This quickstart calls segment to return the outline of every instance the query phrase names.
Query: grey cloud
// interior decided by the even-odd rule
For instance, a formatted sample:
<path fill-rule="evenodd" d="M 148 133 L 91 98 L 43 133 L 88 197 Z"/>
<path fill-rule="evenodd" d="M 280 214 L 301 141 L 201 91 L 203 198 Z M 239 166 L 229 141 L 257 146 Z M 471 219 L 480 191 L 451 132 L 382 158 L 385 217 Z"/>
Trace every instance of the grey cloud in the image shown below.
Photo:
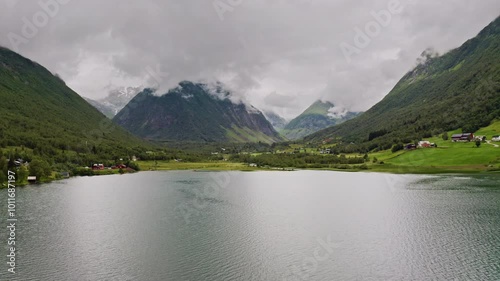
<path fill-rule="evenodd" d="M 415 63 L 416 58 L 428 47 L 434 47 L 441 53 L 455 47 L 476 34 L 499 14 L 500 2 L 496 0 L 472 1 L 461 0 L 431 1 L 400 0 L 403 11 L 392 16 L 389 25 L 382 28 L 377 36 L 348 62 L 339 46 L 343 41 L 352 45 L 356 27 L 363 29 L 373 18 L 371 12 L 386 9 L 391 0 L 358 1 L 304 0 L 285 1 L 243 0 L 239 1 L 217 0 L 230 4 L 231 10 L 224 13 L 222 21 L 213 5 L 214 0 L 168 1 L 153 0 L 129 1 L 66 0 L 68 4 L 60 4 L 57 12 L 35 36 L 19 46 L 20 53 L 44 65 L 64 78 L 67 84 L 83 96 L 98 98 L 105 96 L 110 89 L 127 86 L 151 86 L 159 82 L 160 92 L 176 86 L 182 80 L 222 81 L 243 99 L 264 110 L 271 109 L 290 117 L 299 113 L 317 99 L 323 99 L 353 110 L 365 110 L 384 97 L 394 85 Z M 11 48 L 8 33 L 22 34 L 23 17 L 30 18 L 42 9 L 38 1 L 24 1 L 0 0 L 0 44 Z M 152 79 L 149 69 L 159 70 L 161 79 Z M 43 3 L 53 3 L 57 0 L 38 0 Z"/>

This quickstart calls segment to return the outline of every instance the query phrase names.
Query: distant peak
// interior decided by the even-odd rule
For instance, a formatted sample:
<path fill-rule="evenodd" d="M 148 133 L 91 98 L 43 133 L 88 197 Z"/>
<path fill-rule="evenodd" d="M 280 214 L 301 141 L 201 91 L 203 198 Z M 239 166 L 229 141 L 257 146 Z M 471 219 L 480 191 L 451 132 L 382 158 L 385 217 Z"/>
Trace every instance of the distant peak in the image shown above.
<path fill-rule="evenodd" d="M 332 102 L 323 100 L 317 100 L 314 104 L 324 105 L 328 105 L 332 107 L 335 105 Z"/>

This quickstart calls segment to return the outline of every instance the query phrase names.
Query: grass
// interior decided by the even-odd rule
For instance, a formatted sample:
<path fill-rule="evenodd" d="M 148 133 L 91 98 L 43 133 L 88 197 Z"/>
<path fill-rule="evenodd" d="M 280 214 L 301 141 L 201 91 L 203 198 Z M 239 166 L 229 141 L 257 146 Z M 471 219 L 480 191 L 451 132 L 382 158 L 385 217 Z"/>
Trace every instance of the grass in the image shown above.
<path fill-rule="evenodd" d="M 234 142 L 259 142 L 259 141 L 267 143 L 271 143 L 274 141 L 272 137 L 265 135 L 264 133 L 258 132 L 253 131 L 248 128 L 241 128 L 234 125 L 231 128 L 226 130 L 228 139 L 229 139 Z"/>
<path fill-rule="evenodd" d="M 204 170 L 221 171 L 232 170 L 249 171 L 260 170 L 255 167 L 250 167 L 246 164 L 242 163 L 237 163 L 224 161 L 208 162 L 199 162 L 195 163 L 187 162 L 163 161 L 158 161 L 155 165 L 155 161 L 137 161 L 142 171 L 153 170 Z"/>
<path fill-rule="evenodd" d="M 437 136 L 425 140 L 438 144 L 436 148 L 426 148 L 409 151 L 401 151 L 394 153 L 390 151 L 383 151 L 370 154 L 370 159 L 376 157 L 379 161 L 383 161 L 384 165 L 371 163 L 369 167 L 371 170 L 384 172 L 407 173 L 466 173 L 471 172 L 494 171 L 500 170 L 500 148 L 486 143 L 481 143 L 480 148 L 476 147 L 475 142 L 453 142 L 450 140 L 443 140 L 441 136 Z M 494 135 L 500 134 L 500 121 L 495 121 L 489 126 L 482 129 L 475 133 L 477 135 L 485 135 L 489 140 Z M 454 133 L 459 133 L 460 130 L 447 133 L 450 137 Z"/>
<path fill-rule="evenodd" d="M 497 121 L 492 122 L 492 124 L 487 127 L 481 129 L 474 134 L 477 135 L 481 135 L 486 136 L 489 141 L 492 137 L 493 136 L 500 135 L 500 120 L 495 120 Z"/>
<path fill-rule="evenodd" d="M 389 150 L 381 151 L 369 154 L 370 161 L 365 164 L 368 166 L 368 171 L 404 174 L 427 174 L 450 173 L 476 173 L 488 171 L 500 171 L 500 148 L 483 142 L 480 147 L 476 147 L 475 142 L 453 142 L 450 140 L 443 140 L 441 136 L 425 139 L 437 144 L 438 148 L 425 148 L 408 151 L 400 151 L 393 153 Z M 260 170 L 259 168 L 251 167 L 243 163 L 236 163 L 221 161 L 215 162 L 192 163 L 169 161 L 161 161 L 155 166 L 154 161 L 138 161 L 142 170 L 242 170 L 247 171 Z M 491 136 L 500 134 L 500 121 L 496 121 L 489 126 L 482 129 L 475 134 L 478 135 L 486 135 L 490 140 Z M 292 144 L 290 149 L 285 152 L 292 152 L 298 148 L 302 154 L 305 147 L 297 144 Z M 360 168 L 360 165 L 350 165 L 352 169 L 341 171 L 367 171 Z M 308 153 L 319 153 L 316 148 L 306 148 Z M 347 157 L 362 157 L 362 154 L 348 154 Z M 460 131 L 460 130 L 448 132 L 449 136 Z M 378 159 L 374 164 L 373 160 L 374 158 Z M 331 168 L 325 170 L 340 170 Z"/>

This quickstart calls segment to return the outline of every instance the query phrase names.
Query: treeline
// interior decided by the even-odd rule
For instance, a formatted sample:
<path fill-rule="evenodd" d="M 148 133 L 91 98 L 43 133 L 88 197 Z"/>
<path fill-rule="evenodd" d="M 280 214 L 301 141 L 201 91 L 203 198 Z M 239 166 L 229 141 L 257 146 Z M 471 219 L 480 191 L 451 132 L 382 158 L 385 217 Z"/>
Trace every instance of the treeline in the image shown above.
<path fill-rule="evenodd" d="M 276 143 L 274 144 L 270 144 L 262 142 L 248 143 L 232 143 L 210 142 L 206 143 L 192 142 L 164 142 L 160 144 L 161 146 L 170 148 L 170 149 L 188 152 L 194 154 L 202 154 L 206 155 L 216 153 L 237 154 L 243 152 L 270 152 L 278 148 L 281 144 Z M 288 146 L 288 144 L 283 144 L 284 147 Z"/>
<path fill-rule="evenodd" d="M 45 181 L 59 177 L 59 173 L 68 172 L 72 175 L 93 175 L 92 171 L 87 169 L 81 169 L 88 166 L 89 168 L 96 163 L 109 167 L 119 164 L 123 164 L 132 169 L 137 171 L 140 167 L 132 160 L 156 160 L 161 161 L 180 160 L 187 162 L 219 161 L 224 159 L 222 154 L 214 155 L 210 152 L 212 148 L 198 144 L 198 149 L 181 150 L 179 149 L 157 147 L 153 149 L 146 147 L 136 147 L 126 148 L 119 145 L 115 147 L 104 145 L 89 145 L 82 149 L 74 149 L 69 146 L 55 147 L 43 143 L 41 144 L 34 144 L 33 147 L 27 147 L 23 145 L 16 147 L 0 147 L 0 170 L 2 173 L 0 176 L 0 184 L 6 182 L 7 169 L 21 173 L 17 181 L 25 183 L 28 175 L 36 176 L 39 181 Z M 26 164 L 20 165 L 13 162 L 21 159 Z"/>
<path fill-rule="evenodd" d="M 319 155 L 307 153 L 300 153 L 298 154 L 262 154 L 255 156 L 244 154 L 238 154 L 230 156 L 230 160 L 234 162 L 240 162 L 249 164 L 253 163 L 259 166 L 264 166 L 285 168 L 289 167 L 302 168 L 352 168 L 347 165 L 363 164 L 369 159 L 366 157 L 347 157 L 344 155 Z"/>

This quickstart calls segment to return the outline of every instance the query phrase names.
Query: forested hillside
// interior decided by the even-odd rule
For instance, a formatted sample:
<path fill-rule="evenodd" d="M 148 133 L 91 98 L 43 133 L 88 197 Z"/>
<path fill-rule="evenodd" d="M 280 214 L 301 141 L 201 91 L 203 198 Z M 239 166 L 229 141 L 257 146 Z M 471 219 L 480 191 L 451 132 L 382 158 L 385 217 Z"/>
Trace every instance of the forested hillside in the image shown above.
<path fill-rule="evenodd" d="M 115 156 L 132 154 L 135 148 L 141 150 L 150 145 L 132 135 L 113 123 L 76 93 L 66 86 L 63 80 L 40 65 L 5 48 L 0 48 L 0 147 L 7 156 L 29 158 L 39 157 L 51 163 L 85 163 L 91 159 L 111 159 Z"/>
<path fill-rule="evenodd" d="M 344 144 L 356 143 L 356 150 L 367 151 L 377 148 L 382 149 L 390 148 L 393 144 L 410 142 L 460 128 L 465 132 L 474 132 L 481 127 L 488 126 L 493 119 L 500 117 L 500 18 L 497 18 L 474 38 L 467 41 L 460 47 L 441 56 L 435 57 L 425 53 L 419 65 L 405 75 L 385 98 L 365 113 L 357 118 L 319 132 L 306 138 L 307 142 L 322 142 L 331 143 L 340 141 Z"/>

